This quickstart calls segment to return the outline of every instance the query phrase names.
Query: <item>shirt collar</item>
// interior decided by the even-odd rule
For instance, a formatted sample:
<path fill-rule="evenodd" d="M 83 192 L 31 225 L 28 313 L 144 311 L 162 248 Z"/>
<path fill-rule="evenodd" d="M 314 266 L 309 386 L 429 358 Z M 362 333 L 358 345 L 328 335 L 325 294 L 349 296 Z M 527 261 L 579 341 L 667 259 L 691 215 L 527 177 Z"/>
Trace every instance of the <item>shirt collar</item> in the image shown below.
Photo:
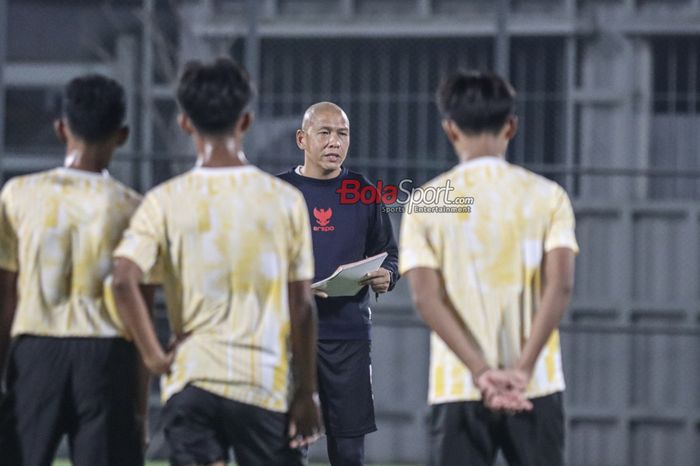
<path fill-rule="evenodd" d="M 81 177 L 91 179 L 100 179 L 109 178 L 110 176 L 109 172 L 105 169 L 100 172 L 95 172 L 84 170 L 67 167 L 59 167 L 55 170 L 59 173 L 70 176 Z"/>
<path fill-rule="evenodd" d="M 462 169 L 469 168 L 473 168 L 485 166 L 495 166 L 502 165 L 507 163 L 502 157 L 498 156 L 482 156 L 463 162 L 459 163 L 456 168 Z"/>

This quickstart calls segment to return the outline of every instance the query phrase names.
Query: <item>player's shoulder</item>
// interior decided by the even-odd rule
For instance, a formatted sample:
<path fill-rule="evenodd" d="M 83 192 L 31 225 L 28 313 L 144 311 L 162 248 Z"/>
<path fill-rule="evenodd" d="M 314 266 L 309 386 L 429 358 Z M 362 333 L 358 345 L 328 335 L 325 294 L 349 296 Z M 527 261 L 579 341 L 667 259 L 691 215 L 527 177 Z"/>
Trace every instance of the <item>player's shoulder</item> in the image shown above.
<path fill-rule="evenodd" d="M 359 181 L 361 186 L 374 186 L 374 184 L 363 174 L 359 172 L 353 170 L 347 169 L 346 175 L 345 175 L 344 179 L 349 180 L 354 180 Z"/>
<path fill-rule="evenodd" d="M 35 192 L 37 186 L 50 182 L 57 172 L 57 169 L 52 169 L 13 177 L 4 183 L 2 190 L 5 196 L 16 193 L 26 191 Z"/>
<path fill-rule="evenodd" d="M 108 181 L 114 193 L 121 198 L 130 203 L 136 205 L 140 203 L 143 196 L 132 188 L 120 181 L 109 176 Z"/>
<path fill-rule="evenodd" d="M 189 170 L 159 183 L 146 192 L 144 199 L 156 199 L 164 197 L 162 196 L 167 196 L 173 193 L 188 189 L 193 178 L 193 170 Z"/>
<path fill-rule="evenodd" d="M 10 179 L 7 183 L 7 185 L 22 186 L 31 185 L 47 181 L 52 179 L 59 174 L 59 169 L 54 168 L 54 169 L 45 170 L 33 173 L 22 175 L 16 176 Z"/>
<path fill-rule="evenodd" d="M 270 188 L 275 192 L 277 199 L 279 199 L 284 207 L 290 209 L 301 202 L 305 205 L 304 195 L 300 189 L 285 179 L 278 176 L 276 176 L 265 174 L 266 177 L 270 177 Z"/>
<path fill-rule="evenodd" d="M 509 170 L 513 179 L 525 189 L 531 192 L 536 192 L 543 196 L 547 197 L 551 196 L 556 197 L 566 194 L 564 188 L 555 181 L 547 178 L 524 167 L 512 164 L 508 164 Z"/>
<path fill-rule="evenodd" d="M 563 205 L 572 203 L 565 189 L 555 181 L 533 172 L 523 167 L 511 165 L 511 176 L 508 182 L 508 186 L 509 192 L 517 198 L 526 203 L 536 211 L 542 212 L 544 215 L 548 215 Z"/>
<path fill-rule="evenodd" d="M 452 169 L 439 174 L 434 177 L 421 185 L 422 188 L 431 187 L 436 187 L 443 186 L 447 180 L 453 181 L 457 177 L 456 173 L 454 169 Z"/>

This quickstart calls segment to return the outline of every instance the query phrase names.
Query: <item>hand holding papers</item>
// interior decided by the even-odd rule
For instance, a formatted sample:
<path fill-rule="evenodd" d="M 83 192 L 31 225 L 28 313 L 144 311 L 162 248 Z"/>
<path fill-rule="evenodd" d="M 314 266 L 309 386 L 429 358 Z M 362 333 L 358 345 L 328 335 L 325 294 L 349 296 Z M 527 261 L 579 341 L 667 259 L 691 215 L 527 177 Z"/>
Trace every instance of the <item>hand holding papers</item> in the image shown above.
<path fill-rule="evenodd" d="M 339 266 L 334 273 L 324 279 L 312 284 L 313 289 L 322 291 L 330 297 L 345 296 L 353 296 L 365 286 L 359 283 L 364 277 L 368 273 L 378 270 L 388 254 L 385 252 L 359 261 Z"/>

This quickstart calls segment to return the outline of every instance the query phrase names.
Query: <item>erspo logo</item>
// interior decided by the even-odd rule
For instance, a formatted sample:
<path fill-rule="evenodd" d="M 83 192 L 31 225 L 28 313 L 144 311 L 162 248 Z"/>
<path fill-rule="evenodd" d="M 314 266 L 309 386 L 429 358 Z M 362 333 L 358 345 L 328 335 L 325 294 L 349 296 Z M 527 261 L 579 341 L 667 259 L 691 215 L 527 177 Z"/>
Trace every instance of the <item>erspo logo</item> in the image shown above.
<path fill-rule="evenodd" d="M 314 208 L 313 210 L 313 214 L 315 218 L 318 225 L 313 227 L 313 231 L 318 231 L 327 232 L 334 231 L 335 227 L 331 225 L 329 225 L 333 212 L 331 208 L 324 209 Z"/>

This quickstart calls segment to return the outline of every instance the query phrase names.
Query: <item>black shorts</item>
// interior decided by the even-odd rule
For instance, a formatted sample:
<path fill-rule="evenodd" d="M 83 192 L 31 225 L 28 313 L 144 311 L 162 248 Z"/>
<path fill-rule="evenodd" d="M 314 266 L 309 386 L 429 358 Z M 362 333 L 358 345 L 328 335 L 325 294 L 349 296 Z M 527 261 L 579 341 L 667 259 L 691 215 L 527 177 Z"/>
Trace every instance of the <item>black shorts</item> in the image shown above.
<path fill-rule="evenodd" d="M 318 387 L 326 433 L 336 437 L 354 437 L 377 431 L 376 427 L 371 380 L 371 363 L 370 352 L 371 344 L 369 340 L 318 340 Z"/>
<path fill-rule="evenodd" d="M 225 398 L 188 384 L 182 391 L 174 395 L 167 401 L 163 411 L 163 422 L 166 440 L 170 449 L 170 460 L 172 465 L 179 466 L 198 464 L 207 464 L 228 460 L 228 451 L 232 447 L 238 465 L 294 466 L 304 464 L 301 451 L 289 447 L 287 415 Z"/>
<path fill-rule="evenodd" d="M 496 413 L 487 409 L 481 401 L 473 401 L 438 404 L 431 406 L 430 444 L 430 465 L 439 466 L 455 466 L 460 465 L 481 466 L 492 465 L 495 460 L 497 452 L 500 448 L 509 464 L 524 466 L 564 466 L 564 426 L 562 400 L 562 394 L 560 393 L 532 399 L 533 411 L 511 415 L 503 413 Z"/>
<path fill-rule="evenodd" d="M 121 338 L 64 338 L 21 336 L 13 342 L 7 375 L 8 393 L 3 405 L 0 423 L 3 430 L 0 442 L 0 457 L 5 465 L 50 466 L 62 435 L 68 434 L 71 460 L 74 466 L 143 466 L 143 439 L 142 426 L 137 420 L 137 354 L 132 344 Z"/>

